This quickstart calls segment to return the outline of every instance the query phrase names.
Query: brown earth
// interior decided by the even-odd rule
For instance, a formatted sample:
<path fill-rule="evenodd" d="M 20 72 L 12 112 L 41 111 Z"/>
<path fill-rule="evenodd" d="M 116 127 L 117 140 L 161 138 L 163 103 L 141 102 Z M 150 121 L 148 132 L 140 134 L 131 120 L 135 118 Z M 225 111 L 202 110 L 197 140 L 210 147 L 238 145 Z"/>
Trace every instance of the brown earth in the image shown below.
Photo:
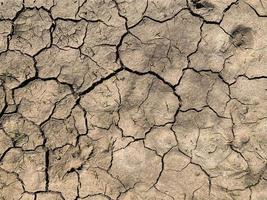
<path fill-rule="evenodd" d="M 266 0 L 0 0 L 0 200 L 267 200 L 267 4 Z"/>

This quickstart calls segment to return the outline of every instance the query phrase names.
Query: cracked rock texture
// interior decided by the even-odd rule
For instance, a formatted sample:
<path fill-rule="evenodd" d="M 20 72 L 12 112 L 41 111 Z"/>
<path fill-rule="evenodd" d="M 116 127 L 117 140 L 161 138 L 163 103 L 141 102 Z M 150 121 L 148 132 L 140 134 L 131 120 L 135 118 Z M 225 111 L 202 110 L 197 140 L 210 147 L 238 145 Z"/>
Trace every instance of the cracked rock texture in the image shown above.
<path fill-rule="evenodd" d="M 0 200 L 267 200 L 267 0 L 0 0 Z"/>

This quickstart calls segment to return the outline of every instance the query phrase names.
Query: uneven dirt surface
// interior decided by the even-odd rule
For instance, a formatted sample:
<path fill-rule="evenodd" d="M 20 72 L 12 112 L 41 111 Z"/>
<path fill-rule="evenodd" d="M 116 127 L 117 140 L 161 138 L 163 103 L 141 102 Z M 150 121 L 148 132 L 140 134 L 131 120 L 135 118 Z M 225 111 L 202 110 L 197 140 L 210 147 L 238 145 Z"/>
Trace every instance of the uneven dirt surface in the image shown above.
<path fill-rule="evenodd" d="M 0 0 L 0 200 L 267 200 L 267 18 L 267 0 Z"/>

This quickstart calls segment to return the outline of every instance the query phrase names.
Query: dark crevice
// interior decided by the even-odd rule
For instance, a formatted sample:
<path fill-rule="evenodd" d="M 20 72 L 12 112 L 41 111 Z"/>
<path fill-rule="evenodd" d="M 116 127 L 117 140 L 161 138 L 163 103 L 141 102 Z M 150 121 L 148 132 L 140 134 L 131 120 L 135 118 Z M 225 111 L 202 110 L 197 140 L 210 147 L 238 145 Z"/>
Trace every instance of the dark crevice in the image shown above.
<path fill-rule="evenodd" d="M 95 87 L 96 87 L 104 82 L 109 79 L 113 77 L 117 74 L 123 70 L 123 68 L 120 68 L 111 73 L 107 76 L 95 82 L 89 87 L 85 90 L 78 94 L 81 96 L 83 96 L 95 89 Z"/>
<path fill-rule="evenodd" d="M 45 191 L 48 191 L 49 189 L 49 150 L 46 150 L 45 155 L 45 180 L 46 182 L 45 187 Z"/>

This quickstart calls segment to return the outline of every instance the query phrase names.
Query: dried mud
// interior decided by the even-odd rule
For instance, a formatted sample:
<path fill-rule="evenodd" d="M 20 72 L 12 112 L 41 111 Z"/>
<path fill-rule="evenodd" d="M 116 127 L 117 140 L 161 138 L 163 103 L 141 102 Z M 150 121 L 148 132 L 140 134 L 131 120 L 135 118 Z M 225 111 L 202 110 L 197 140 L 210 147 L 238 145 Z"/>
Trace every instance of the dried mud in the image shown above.
<path fill-rule="evenodd" d="M 267 44 L 267 2 L 262 0 L 49 0 L 0 0 L 0 200 L 267 200 Z"/>

